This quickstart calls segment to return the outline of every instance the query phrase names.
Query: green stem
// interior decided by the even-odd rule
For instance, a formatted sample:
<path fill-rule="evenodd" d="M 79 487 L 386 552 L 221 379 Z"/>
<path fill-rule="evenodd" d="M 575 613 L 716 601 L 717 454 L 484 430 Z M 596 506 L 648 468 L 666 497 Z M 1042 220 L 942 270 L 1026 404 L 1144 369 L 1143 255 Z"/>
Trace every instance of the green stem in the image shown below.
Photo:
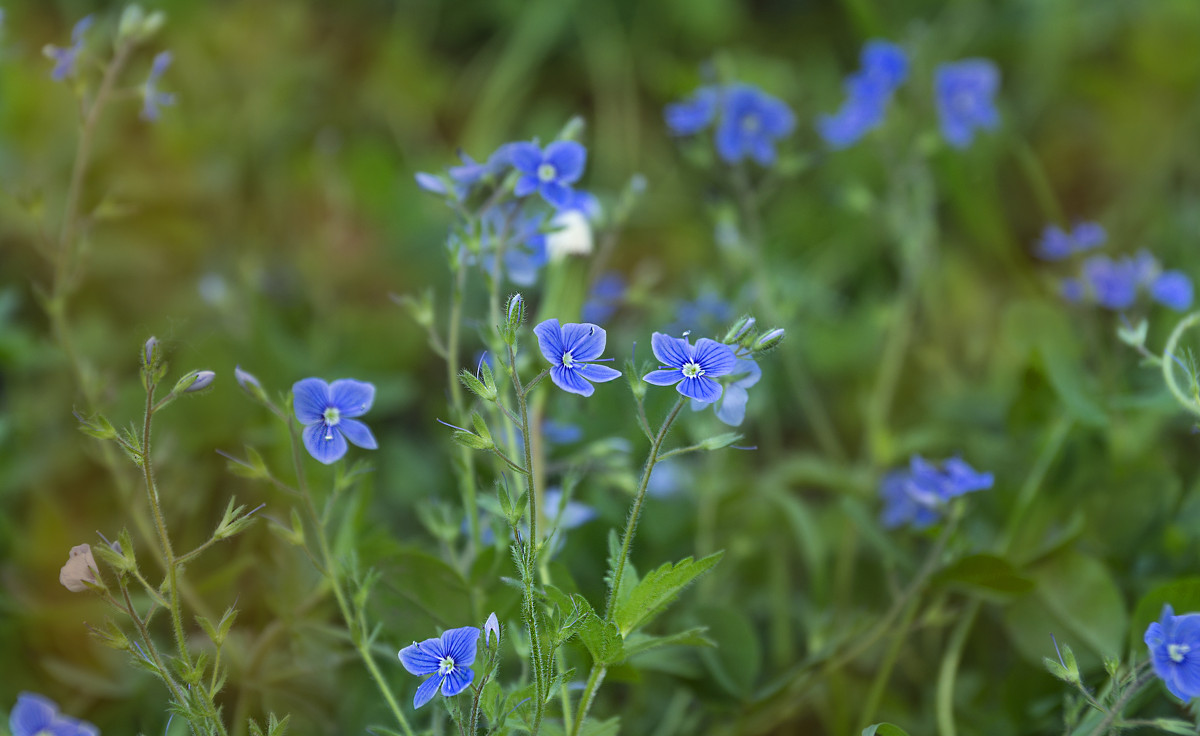
<path fill-rule="evenodd" d="M 1153 680 L 1157 676 L 1152 672 L 1148 672 L 1135 681 L 1118 699 L 1107 713 L 1102 721 L 1092 733 L 1104 736 L 1109 733 L 1109 729 L 1128 703 L 1145 685 Z"/>
<path fill-rule="evenodd" d="M 1200 403 L 1195 396 L 1189 397 L 1179 387 L 1175 377 L 1175 351 L 1184 332 L 1200 320 L 1200 310 L 1188 315 L 1179 322 L 1171 333 L 1164 349 L 1161 366 L 1165 383 L 1178 402 L 1187 410 L 1193 414 L 1200 415 Z"/>
<path fill-rule="evenodd" d="M 460 347 L 460 330 L 463 306 L 463 298 L 466 270 L 461 263 L 457 263 L 453 291 L 446 349 L 447 378 L 455 420 L 461 423 L 467 417 L 462 388 L 458 378 Z M 459 479 L 460 491 L 467 514 L 470 537 L 475 549 L 482 549 L 482 540 L 476 495 L 474 464 L 474 451 L 462 446 L 459 451 L 463 470 Z"/>
<path fill-rule="evenodd" d="M 607 672 L 607 666 L 593 666 L 580 698 L 578 709 L 574 724 L 574 730 L 566 731 L 571 736 L 576 736 L 580 733 L 598 689 L 603 682 Z"/>
<path fill-rule="evenodd" d="M 910 599 L 898 626 L 892 635 L 892 641 L 879 668 L 860 717 L 861 724 L 870 724 L 878 707 L 884 691 L 918 609 L 919 598 L 915 596 Z"/>
<path fill-rule="evenodd" d="M 941 660 L 936 688 L 936 717 L 939 736 L 952 736 L 956 733 L 953 708 L 954 704 L 954 686 L 956 682 L 958 667 L 966 640 L 981 607 L 981 602 L 977 599 L 970 602 L 966 610 L 960 617 Z"/>

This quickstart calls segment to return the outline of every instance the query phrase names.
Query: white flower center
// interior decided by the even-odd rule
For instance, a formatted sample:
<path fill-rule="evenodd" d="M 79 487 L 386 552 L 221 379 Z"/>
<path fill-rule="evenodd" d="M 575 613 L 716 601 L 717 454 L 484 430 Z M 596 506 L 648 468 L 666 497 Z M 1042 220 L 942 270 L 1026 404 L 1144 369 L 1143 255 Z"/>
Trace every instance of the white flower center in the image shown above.
<path fill-rule="evenodd" d="M 340 421 L 340 410 L 335 407 L 329 407 L 324 412 L 323 416 L 325 424 L 331 427 L 337 425 Z"/>
<path fill-rule="evenodd" d="M 563 354 L 562 359 L 562 365 L 567 368 L 572 368 L 575 362 L 573 357 L 570 351 L 568 351 Z"/>
<path fill-rule="evenodd" d="M 537 175 L 540 180 L 544 182 L 549 182 L 554 180 L 557 176 L 557 170 L 552 164 L 544 163 L 537 168 Z"/>
<path fill-rule="evenodd" d="M 758 116 L 754 114 L 748 114 L 743 117 L 741 121 L 741 127 L 744 132 L 751 134 L 757 132 L 762 125 Z"/>
<path fill-rule="evenodd" d="M 441 660 L 440 659 L 438 673 L 444 675 L 452 672 L 455 668 L 455 663 L 452 657 L 448 655 Z"/>
<path fill-rule="evenodd" d="M 692 362 L 687 362 L 681 369 L 681 371 L 686 378 L 697 378 L 704 375 L 705 371 L 698 363 Z"/>
<path fill-rule="evenodd" d="M 1171 660 L 1176 663 L 1182 663 L 1186 656 L 1190 651 L 1190 646 L 1186 644 L 1170 644 L 1168 647 L 1168 654 Z"/>

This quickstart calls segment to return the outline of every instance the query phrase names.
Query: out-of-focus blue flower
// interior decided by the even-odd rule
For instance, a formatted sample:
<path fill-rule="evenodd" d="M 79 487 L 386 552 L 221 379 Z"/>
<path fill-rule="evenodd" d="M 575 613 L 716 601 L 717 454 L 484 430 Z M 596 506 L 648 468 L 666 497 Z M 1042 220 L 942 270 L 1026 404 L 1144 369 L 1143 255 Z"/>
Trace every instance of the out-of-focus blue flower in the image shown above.
<path fill-rule="evenodd" d="M 1144 640 L 1148 647 L 1151 661 L 1155 672 L 1165 683 L 1172 694 L 1184 701 L 1200 696 L 1200 614 L 1194 613 L 1176 616 L 1170 604 L 1164 605 L 1160 621 L 1151 623 L 1144 634 Z"/>
<path fill-rule="evenodd" d="M 732 380 L 726 384 L 721 398 L 713 404 L 717 418 L 724 423 L 731 426 L 739 426 L 744 420 L 746 405 L 748 401 L 748 389 L 756 384 L 761 378 L 761 367 L 751 358 L 739 358 L 729 376 Z M 693 400 L 692 409 L 696 411 L 708 408 L 711 404 Z"/>
<path fill-rule="evenodd" d="M 722 385 L 714 379 L 732 372 L 736 364 L 733 348 L 708 338 L 701 338 L 694 346 L 685 338 L 675 338 L 655 331 L 652 335 L 652 349 L 656 358 L 663 364 L 663 368 L 651 372 L 643 376 L 643 380 L 653 385 L 664 386 L 676 385 L 677 391 L 684 396 L 708 403 L 716 401 L 722 394 Z"/>
<path fill-rule="evenodd" d="M 873 40 L 866 43 L 861 54 L 861 69 L 848 77 L 844 84 L 846 99 L 835 114 L 819 116 L 816 123 L 818 132 L 828 145 L 836 149 L 848 147 L 882 123 L 887 105 L 895 91 L 908 77 L 908 58 L 899 46 L 883 40 Z"/>
<path fill-rule="evenodd" d="M 1102 226 L 1093 222 L 1078 222 L 1069 233 L 1057 225 L 1047 225 L 1035 247 L 1035 255 L 1042 260 L 1051 261 L 1061 261 L 1076 253 L 1090 250 L 1103 245 L 1107 238 L 1106 232 Z"/>
<path fill-rule="evenodd" d="M 596 323 L 608 321 L 615 313 L 623 298 L 626 288 L 626 284 L 620 273 L 610 272 L 603 275 L 594 283 L 589 291 L 588 299 L 582 307 L 581 316 L 584 321 Z"/>
<path fill-rule="evenodd" d="M 481 266 L 494 277 L 495 259 L 494 254 L 502 239 L 504 250 L 502 261 L 505 276 L 516 285 L 528 287 L 536 283 L 538 272 L 548 261 L 547 237 L 541 230 L 545 220 L 544 214 L 525 212 L 517 202 L 507 202 L 490 208 L 481 220 L 480 255 Z"/>
<path fill-rule="evenodd" d="M 717 87 L 708 86 L 699 88 L 693 92 L 692 96 L 680 102 L 668 104 L 664 109 L 664 119 L 672 134 L 680 136 L 694 135 L 707 128 L 716 117 L 720 93 Z"/>
<path fill-rule="evenodd" d="M 48 45 L 44 48 L 44 54 L 55 62 L 51 75 L 55 81 L 62 81 L 76 75 L 78 58 L 84 47 L 84 37 L 93 22 L 93 17 L 89 15 L 79 20 L 72 29 L 71 46 L 64 48 Z"/>
<path fill-rule="evenodd" d="M 458 153 L 462 165 L 448 168 L 445 178 L 425 172 L 417 172 L 414 176 L 419 187 L 428 192 L 441 196 L 446 196 L 453 192 L 456 199 L 461 201 L 466 199 L 475 185 L 488 178 L 500 176 L 511 164 L 508 148 L 510 144 L 504 144 L 491 154 L 485 163 L 478 162 L 461 149 Z"/>
<path fill-rule="evenodd" d="M 998 126 L 1000 118 L 992 100 L 999 86 L 999 70 L 993 62 L 985 59 L 969 59 L 961 61 L 942 64 L 935 70 L 935 96 L 943 136 L 950 145 L 956 148 L 965 149 L 972 143 L 976 129 L 992 130 Z"/>
<path fill-rule="evenodd" d="M 647 485 L 647 491 L 652 497 L 661 498 L 669 498 L 677 495 L 694 484 L 694 475 L 690 466 L 678 457 L 656 463 Z"/>
<path fill-rule="evenodd" d="M 675 306 L 676 320 L 668 327 L 668 331 L 682 333 L 689 330 L 711 331 L 730 321 L 734 314 L 732 306 L 713 292 L 707 292 L 702 294 L 693 301 L 678 301 Z"/>
<path fill-rule="evenodd" d="M 542 434 L 546 441 L 553 444 L 572 444 L 579 441 L 583 436 L 583 429 L 577 425 L 553 420 L 547 420 L 542 423 Z"/>
<path fill-rule="evenodd" d="M 513 166 L 521 173 L 514 190 L 516 197 L 524 197 L 536 191 L 549 203 L 557 209 L 571 207 L 575 201 L 572 186 L 582 175 L 586 164 L 587 150 L 576 141 L 555 141 L 547 146 L 544 151 L 535 143 L 523 142 L 510 144 L 508 150 Z"/>
<path fill-rule="evenodd" d="M 736 85 L 725 91 L 722 114 L 716 132 L 715 141 L 718 154 L 726 163 L 734 164 L 751 157 L 763 166 L 772 166 L 776 159 L 775 141 L 791 134 L 795 125 L 795 117 L 790 108 L 780 100 L 748 85 Z"/>
<path fill-rule="evenodd" d="M 1102 306 L 1110 310 L 1119 311 L 1127 309 L 1133 305 L 1136 299 L 1139 282 L 1139 271 L 1134 261 L 1128 258 L 1114 260 L 1106 256 L 1093 256 L 1085 261 L 1082 270 L 1082 280 L 1094 300 Z"/>
<path fill-rule="evenodd" d="M 1176 270 L 1163 271 L 1151 284 L 1150 289 L 1152 298 L 1165 306 L 1177 311 L 1187 310 L 1191 306 L 1193 299 L 1193 284 L 1190 278 L 1180 271 Z"/>
<path fill-rule="evenodd" d="M 552 365 L 550 372 L 551 380 L 564 391 L 590 397 L 594 391 L 593 382 L 606 382 L 621 376 L 621 372 L 593 362 L 600 359 L 606 344 L 606 333 L 602 328 L 590 323 L 568 323 L 562 326 L 557 319 L 548 319 L 533 328 L 542 354 Z"/>
<path fill-rule="evenodd" d="M 1091 222 L 1077 222 L 1071 232 L 1071 236 L 1075 250 L 1081 252 L 1102 246 L 1107 240 L 1107 232 L 1099 223 Z"/>
<path fill-rule="evenodd" d="M 472 681 L 474 674 L 470 666 L 475 660 L 480 629 L 469 626 L 445 631 L 440 637 L 431 638 L 419 643 L 415 642 L 399 651 L 398 655 L 402 664 L 409 673 L 420 676 L 432 675 L 417 688 L 414 698 L 414 708 L 419 708 L 431 700 L 440 690 L 445 697 L 452 697 L 466 690 Z"/>
<path fill-rule="evenodd" d="M 147 79 L 142 88 L 143 104 L 141 118 L 149 122 L 156 122 L 161 116 L 161 107 L 175 105 L 175 94 L 164 92 L 158 90 L 158 82 L 172 61 L 172 54 L 168 51 L 162 51 L 155 56 Z"/>
<path fill-rule="evenodd" d="M 597 518 L 598 514 L 595 509 L 583 503 L 568 499 L 564 505 L 562 491 L 558 488 L 550 488 L 545 491 L 543 498 L 543 509 L 550 527 L 566 530 L 577 528 L 590 521 Z"/>
<path fill-rule="evenodd" d="M 940 467 L 918 456 L 912 456 L 908 470 L 894 471 L 885 476 L 878 491 L 884 503 L 880 521 L 889 529 L 908 523 L 918 530 L 936 522 L 945 503 L 966 493 L 989 489 L 994 485 L 994 476 L 990 473 L 981 473 L 959 458 L 952 458 L 943 462 Z"/>
<path fill-rule="evenodd" d="M 18 695 L 18 699 L 10 714 L 9 729 L 13 736 L 99 736 L 100 730 L 90 723 L 59 714 L 57 705 L 49 699 L 35 693 L 23 692 Z"/>
<path fill-rule="evenodd" d="M 295 383 L 293 387 L 294 412 L 297 420 L 305 426 L 302 437 L 306 448 L 315 459 L 324 464 L 331 464 L 344 456 L 348 449 L 347 441 L 365 449 L 377 449 L 377 443 L 368 427 L 357 419 L 369 410 L 374 401 L 375 388 L 372 384 L 351 379 L 341 379 L 329 384 L 318 378 L 307 378 Z"/>

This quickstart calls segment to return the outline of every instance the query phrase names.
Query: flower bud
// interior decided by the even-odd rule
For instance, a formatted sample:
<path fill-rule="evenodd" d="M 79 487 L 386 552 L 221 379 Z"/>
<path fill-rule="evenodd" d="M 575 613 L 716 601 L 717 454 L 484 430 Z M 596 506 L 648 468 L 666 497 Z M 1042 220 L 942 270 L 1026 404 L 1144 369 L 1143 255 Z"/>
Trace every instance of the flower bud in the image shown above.
<path fill-rule="evenodd" d="M 143 354 L 143 365 L 150 367 L 154 366 L 161 358 L 161 351 L 160 344 L 156 337 L 152 336 L 144 343 Z"/>
<path fill-rule="evenodd" d="M 241 388 L 252 397 L 262 402 L 266 402 L 266 396 L 265 391 L 257 378 L 253 375 L 241 369 L 240 366 L 235 366 L 235 379 Z"/>
<path fill-rule="evenodd" d="M 194 393 L 202 391 L 210 387 L 215 378 L 215 372 L 208 370 L 190 372 L 180 379 L 173 390 L 174 393 Z"/>
<path fill-rule="evenodd" d="M 497 644 L 500 642 L 500 629 L 498 619 L 496 613 L 492 612 L 487 619 L 484 626 L 484 630 L 485 646 L 490 646 L 490 636 L 494 632 Z"/>
<path fill-rule="evenodd" d="M 730 328 L 722 342 L 732 345 L 740 341 L 755 328 L 756 322 L 754 317 L 748 315 L 741 318 Z"/>
<path fill-rule="evenodd" d="M 98 570 L 89 544 L 83 544 L 71 548 L 68 561 L 62 568 L 60 572 L 60 583 L 72 592 L 82 592 L 88 590 L 88 584 L 98 584 Z"/>
<path fill-rule="evenodd" d="M 784 341 L 785 331 L 783 328 L 775 328 L 760 336 L 754 343 L 753 348 L 754 352 L 760 352 L 770 350 L 775 348 Z"/>
<path fill-rule="evenodd" d="M 506 313 L 505 324 L 501 327 L 502 336 L 506 343 L 510 345 L 515 345 L 517 332 L 525 318 L 525 302 L 521 294 L 517 293 L 510 297 L 506 309 Z"/>

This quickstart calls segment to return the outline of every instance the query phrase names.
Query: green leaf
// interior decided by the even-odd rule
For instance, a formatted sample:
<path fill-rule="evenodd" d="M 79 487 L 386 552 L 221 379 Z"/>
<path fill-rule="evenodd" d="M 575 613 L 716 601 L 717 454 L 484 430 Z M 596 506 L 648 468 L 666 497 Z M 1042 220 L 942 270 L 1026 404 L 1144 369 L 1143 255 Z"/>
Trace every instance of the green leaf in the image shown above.
<path fill-rule="evenodd" d="M 862 736 L 908 736 L 907 732 L 903 729 L 893 724 L 884 722 L 872 725 L 862 731 Z"/>
<path fill-rule="evenodd" d="M 1178 734 L 1183 734 L 1189 736 L 1195 736 L 1196 732 L 1196 727 L 1192 724 L 1186 721 L 1172 719 L 1160 718 L 1153 721 L 1149 724 L 1156 728 L 1169 733 Z"/>
<path fill-rule="evenodd" d="M 1029 301 L 1013 303 L 1005 313 L 1004 340 L 1023 355 L 1027 350 L 1039 356 L 1048 381 L 1069 412 L 1081 423 L 1092 426 L 1105 426 L 1109 420 L 1103 408 L 1092 395 L 1089 374 L 1085 368 L 1081 354 L 1081 344 L 1074 334 L 1074 328 L 1063 310 L 1045 301 Z"/>
<path fill-rule="evenodd" d="M 935 584 L 982 594 L 986 597 L 1008 597 L 1030 592 L 1035 586 L 1034 581 L 1023 575 L 1008 561 L 992 555 L 979 554 L 968 556 L 956 561 L 935 575 L 931 581 Z"/>
<path fill-rule="evenodd" d="M 583 726 L 579 731 L 580 736 L 617 736 L 620 729 L 620 721 L 619 717 L 614 717 L 606 720 L 601 721 L 591 718 L 586 719 Z"/>
<path fill-rule="evenodd" d="M 659 615 L 689 585 L 719 562 L 724 553 L 720 551 L 697 560 L 687 557 L 674 565 L 667 563 L 652 571 L 632 590 L 627 600 L 620 602 L 616 610 L 615 619 L 623 635 L 627 635 Z"/>
<path fill-rule="evenodd" d="M 593 612 L 587 616 L 577 630 L 577 635 L 588 650 L 597 664 L 602 665 L 614 664 L 624 659 L 623 640 L 618 626 L 614 623 L 605 621 Z"/>
<path fill-rule="evenodd" d="M 1164 604 L 1170 604 L 1177 614 L 1200 611 L 1200 577 L 1190 577 L 1176 580 L 1153 588 L 1141 598 L 1134 610 L 1129 633 L 1130 647 L 1136 651 L 1144 646 L 1143 635 L 1150 623 L 1160 620 Z"/>
<path fill-rule="evenodd" d="M 758 680 L 762 664 L 762 652 L 755 627 L 742 610 L 731 606 L 711 606 L 700 609 L 696 614 L 699 621 L 707 627 L 709 636 L 717 645 L 715 649 L 705 649 L 701 651 L 701 658 L 720 685 L 733 695 L 740 697 L 749 696 Z"/>
<path fill-rule="evenodd" d="M 632 633 L 625 639 L 624 651 L 626 658 L 665 646 L 685 646 L 716 647 L 715 643 L 705 635 L 706 627 L 697 627 L 674 634 L 663 636 L 653 636 L 638 632 Z"/>

